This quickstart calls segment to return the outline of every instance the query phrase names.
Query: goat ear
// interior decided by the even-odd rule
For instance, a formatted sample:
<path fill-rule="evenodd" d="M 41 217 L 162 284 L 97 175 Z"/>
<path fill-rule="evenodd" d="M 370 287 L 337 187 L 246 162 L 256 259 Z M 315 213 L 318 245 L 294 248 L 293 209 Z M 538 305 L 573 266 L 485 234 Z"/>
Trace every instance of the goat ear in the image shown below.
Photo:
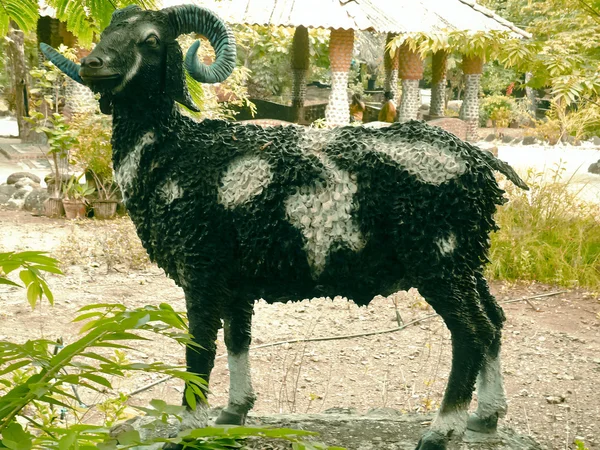
<path fill-rule="evenodd" d="M 99 103 L 100 109 L 103 114 L 111 115 L 113 111 L 112 99 L 112 95 L 108 94 L 103 94 L 100 98 Z"/>
<path fill-rule="evenodd" d="M 183 55 L 178 43 L 174 42 L 169 44 L 166 50 L 165 87 L 165 93 L 175 101 L 181 104 L 192 111 L 199 112 L 200 110 L 195 104 L 192 99 L 187 88 L 186 79 L 183 64 Z"/>

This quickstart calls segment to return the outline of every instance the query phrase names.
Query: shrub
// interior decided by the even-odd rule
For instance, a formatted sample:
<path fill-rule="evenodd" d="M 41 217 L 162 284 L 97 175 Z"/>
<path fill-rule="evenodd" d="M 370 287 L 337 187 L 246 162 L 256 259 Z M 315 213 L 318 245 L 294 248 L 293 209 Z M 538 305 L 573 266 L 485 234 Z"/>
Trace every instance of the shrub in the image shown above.
<path fill-rule="evenodd" d="M 494 126 L 499 128 L 504 127 L 508 127 L 513 117 L 513 113 L 517 108 L 514 98 L 502 95 L 492 95 L 483 99 L 480 104 L 480 125 L 485 126 L 488 120 L 492 120 L 494 122 Z"/>
<path fill-rule="evenodd" d="M 501 230 L 492 235 L 490 255 L 491 263 L 488 267 L 489 277 L 511 281 L 522 280 L 536 281 L 569 287 L 582 286 L 596 289 L 600 288 L 600 208 L 596 205 L 586 203 L 579 200 L 571 179 L 563 180 L 564 170 L 559 164 L 549 179 L 545 179 L 543 174 L 530 170 L 525 180 L 530 187 L 530 191 L 523 191 L 508 183 L 505 187 L 511 202 L 499 209 L 496 218 Z"/>

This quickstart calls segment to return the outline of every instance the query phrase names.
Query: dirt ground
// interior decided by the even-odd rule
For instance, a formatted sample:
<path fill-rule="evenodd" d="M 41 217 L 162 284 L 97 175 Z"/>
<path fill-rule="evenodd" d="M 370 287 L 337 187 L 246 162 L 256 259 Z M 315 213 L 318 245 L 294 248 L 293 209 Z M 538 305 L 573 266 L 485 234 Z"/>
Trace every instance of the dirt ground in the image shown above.
<path fill-rule="evenodd" d="M 398 332 L 341 340 L 282 345 L 252 350 L 253 382 L 259 398 L 253 412 L 259 416 L 294 413 L 311 414 L 341 411 L 366 420 L 379 412 L 416 423 L 416 436 L 420 433 L 439 404 L 449 374 L 450 352 L 449 334 L 438 317 L 433 317 Z M 600 299 L 597 293 L 576 289 L 535 300 L 504 304 L 507 317 L 503 346 L 503 368 L 510 410 L 502 423 L 516 432 L 533 437 L 544 449 L 572 449 L 574 438 L 582 440 L 590 450 L 600 448 Z M 79 325 L 71 323 L 79 307 L 92 303 L 121 302 L 130 307 L 167 302 L 180 311 L 184 308 L 183 292 L 153 264 L 141 270 L 128 270 L 118 267 L 108 272 L 103 265 L 84 258 L 80 264 L 65 268 L 66 276 L 48 276 L 56 300 L 54 308 L 45 304 L 32 312 L 22 290 L 0 285 L 0 338 L 23 342 L 29 338 L 63 338 L 67 344 L 76 339 Z M 294 339 L 357 334 L 397 327 L 397 311 L 406 324 L 432 313 L 415 291 L 376 298 L 368 308 L 360 308 L 342 298 L 324 299 L 272 305 L 259 301 L 256 305 L 253 329 L 253 346 Z M 90 226 L 90 220 L 74 225 L 63 220 L 35 217 L 28 213 L 0 210 L 0 251 L 25 250 L 45 250 L 53 253 L 75 228 L 80 238 L 92 240 L 102 225 Z M 165 340 L 154 340 L 137 345 L 128 358 L 145 362 L 158 360 L 174 364 L 184 363 L 183 349 Z M 500 302 L 562 290 L 555 287 L 537 284 L 510 285 L 494 281 L 490 286 Z M 146 405 L 151 398 L 160 398 L 172 403 L 180 403 L 181 383 L 170 380 L 132 397 L 131 404 Z M 226 404 L 228 385 L 226 358 L 218 357 L 211 381 L 211 405 L 216 406 Z M 331 438 L 330 444 L 344 443 L 350 448 L 411 448 L 392 444 L 394 438 L 384 434 L 382 445 L 372 447 L 349 444 L 335 434 L 335 426 L 324 426 L 324 439 Z M 127 393 L 159 379 L 149 374 L 140 374 L 113 383 L 116 389 Z M 82 393 L 88 405 L 100 401 L 101 397 Z M 363 421 L 353 432 L 377 428 Z M 218 354 L 225 355 L 221 329 Z"/>

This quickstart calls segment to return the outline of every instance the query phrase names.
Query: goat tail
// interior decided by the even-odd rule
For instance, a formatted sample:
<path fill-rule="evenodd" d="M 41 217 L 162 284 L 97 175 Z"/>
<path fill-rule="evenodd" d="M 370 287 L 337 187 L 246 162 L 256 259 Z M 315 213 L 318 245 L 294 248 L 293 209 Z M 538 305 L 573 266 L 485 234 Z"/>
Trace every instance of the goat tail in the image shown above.
<path fill-rule="evenodd" d="M 507 179 L 520 188 L 524 190 L 529 190 L 528 186 L 510 165 L 494 156 L 491 152 L 484 150 L 479 150 L 480 154 L 482 155 L 484 160 L 492 169 L 497 171 L 501 173 L 507 177 Z"/>

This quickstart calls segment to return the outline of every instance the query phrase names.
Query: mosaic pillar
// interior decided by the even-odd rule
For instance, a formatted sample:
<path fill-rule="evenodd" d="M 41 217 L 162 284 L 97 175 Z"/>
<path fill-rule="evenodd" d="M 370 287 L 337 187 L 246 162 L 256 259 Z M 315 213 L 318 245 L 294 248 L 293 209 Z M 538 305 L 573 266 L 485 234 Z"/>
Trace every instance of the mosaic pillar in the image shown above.
<path fill-rule="evenodd" d="M 306 95 L 306 82 L 309 65 L 309 40 L 308 29 L 302 25 L 296 28 L 293 40 L 292 47 L 291 65 L 293 77 L 292 92 L 292 106 L 294 109 L 295 121 L 299 123 L 304 123 L 304 107 Z"/>
<path fill-rule="evenodd" d="M 386 46 L 384 50 L 384 65 L 385 71 L 384 92 L 391 92 L 394 104 L 398 104 L 399 97 L 398 82 L 398 68 L 399 64 L 398 53 L 398 49 L 392 56 L 387 49 L 389 42 L 395 38 L 396 34 L 388 32 L 386 40 Z"/>
<path fill-rule="evenodd" d="M 421 56 L 416 52 L 411 50 L 408 44 L 403 44 L 399 49 L 399 75 L 402 80 L 402 90 L 400 102 L 398 109 L 398 121 L 402 122 L 410 120 L 417 119 L 417 115 L 421 104 L 420 98 L 419 81 L 423 75 L 423 62 Z"/>
<path fill-rule="evenodd" d="M 332 29 L 331 31 L 329 48 L 330 52 L 331 78 L 331 92 L 328 104 L 325 113 L 326 123 L 330 126 L 343 126 L 349 124 L 350 120 L 348 97 L 347 91 L 349 72 L 353 49 L 354 41 L 354 30 Z"/>
<path fill-rule="evenodd" d="M 432 87 L 431 91 L 430 118 L 431 119 L 443 117 L 445 112 L 446 88 L 447 81 L 446 79 L 446 75 L 448 52 L 444 51 L 436 51 L 432 57 Z"/>
<path fill-rule="evenodd" d="M 461 108 L 459 117 L 467 123 L 467 128 L 466 141 L 477 141 L 479 138 L 478 134 L 479 116 L 479 97 L 480 83 L 483 70 L 483 58 L 478 56 L 469 56 L 463 55 L 463 71 L 465 79 L 465 89 L 463 101 Z"/>

